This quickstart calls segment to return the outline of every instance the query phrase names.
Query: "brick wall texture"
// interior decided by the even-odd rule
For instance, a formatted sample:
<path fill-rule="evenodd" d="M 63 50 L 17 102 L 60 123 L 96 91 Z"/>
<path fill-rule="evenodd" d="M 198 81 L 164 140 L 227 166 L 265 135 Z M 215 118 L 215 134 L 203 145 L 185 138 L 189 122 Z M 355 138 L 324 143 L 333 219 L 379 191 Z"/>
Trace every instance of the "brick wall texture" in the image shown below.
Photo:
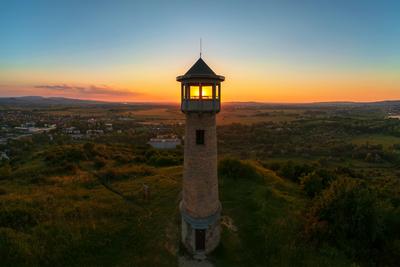
<path fill-rule="evenodd" d="M 182 203 L 182 207 L 191 217 L 198 218 L 208 217 L 218 211 L 219 205 L 217 167 L 217 147 L 216 124 L 216 114 L 202 114 L 190 113 L 186 115 L 186 130 L 185 134 L 183 186 Z M 200 145 L 196 144 L 196 130 L 205 130 L 205 141 L 204 145 Z"/>

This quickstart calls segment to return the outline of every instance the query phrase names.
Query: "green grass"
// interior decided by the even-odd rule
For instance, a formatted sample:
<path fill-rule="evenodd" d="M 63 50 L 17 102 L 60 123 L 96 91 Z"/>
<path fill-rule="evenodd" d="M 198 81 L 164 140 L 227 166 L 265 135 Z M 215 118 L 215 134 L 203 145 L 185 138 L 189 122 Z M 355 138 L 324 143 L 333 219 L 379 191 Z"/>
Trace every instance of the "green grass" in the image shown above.
<path fill-rule="evenodd" d="M 128 177 L 110 182 L 113 187 L 124 195 L 125 199 L 107 189 L 86 171 L 79 170 L 73 175 L 53 175 L 45 179 L 52 182 L 41 184 L 30 184 L 7 180 L 0 181 L 0 208 L 0 255 L 5 265 L 22 266 L 176 266 L 178 262 L 180 219 L 178 208 L 181 184 L 182 166 L 154 168 L 154 174 L 150 176 Z M 220 179 L 220 194 L 223 207 L 223 215 L 232 218 L 237 232 L 222 226 L 222 240 L 220 246 L 211 257 L 216 266 L 349 266 L 350 262 L 338 251 L 329 247 L 316 248 L 302 239 L 302 229 L 303 213 L 307 206 L 307 199 L 297 184 L 280 178 L 273 172 L 253 162 L 248 162 L 263 179 L 250 180 L 244 179 L 233 180 L 228 178 Z M 150 185 L 151 197 L 149 201 L 142 200 L 141 188 L 143 183 Z M 27 223 L 25 228 L 18 228 L 12 223 L 19 222 L 22 213 Z M 128 164 L 118 167 L 129 171 Z"/>
<path fill-rule="evenodd" d="M 12 182 L 4 181 L 0 183 L 4 193 L 0 196 L 0 202 L 2 209 L 8 211 L 7 215 L 1 214 L 6 219 L 0 226 L 0 252 L 5 254 L 8 258 L 2 258 L 3 262 L 19 266 L 174 266 L 176 262 L 176 256 L 178 244 L 178 229 L 179 218 L 177 206 L 181 173 L 180 167 L 160 169 L 158 173 L 152 176 L 128 179 L 111 184 L 126 195 L 130 197 L 131 201 L 125 201 L 119 196 L 106 189 L 86 173 L 79 173 L 74 177 L 54 177 L 54 184 L 44 185 L 15 186 Z M 21 210 L 33 217 L 32 226 L 25 229 L 14 229 L 10 221 L 17 220 Z M 142 183 L 150 184 L 151 201 L 144 201 L 141 196 L 141 189 Z M 86 186 L 91 182 L 93 186 Z"/>
<path fill-rule="evenodd" d="M 235 180 L 225 179 L 221 181 L 221 196 L 223 208 L 223 215 L 231 217 L 238 229 L 237 233 L 223 228 L 222 241 L 214 256 L 217 266 L 347 266 L 351 264 L 341 252 L 329 247 L 325 247 L 318 249 L 311 245 L 307 245 L 306 241 L 302 239 L 302 213 L 306 207 L 307 200 L 297 185 L 279 177 L 272 172 L 256 165 L 257 171 L 265 177 L 262 183 L 246 180 Z"/>

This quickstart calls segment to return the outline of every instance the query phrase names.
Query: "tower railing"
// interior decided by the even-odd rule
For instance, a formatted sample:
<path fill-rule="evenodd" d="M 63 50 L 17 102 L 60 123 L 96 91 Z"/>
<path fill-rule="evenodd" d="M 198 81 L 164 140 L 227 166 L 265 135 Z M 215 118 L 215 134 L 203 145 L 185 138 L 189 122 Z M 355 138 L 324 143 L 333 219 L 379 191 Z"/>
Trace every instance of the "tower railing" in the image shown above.
<path fill-rule="evenodd" d="M 218 99 L 214 99 L 210 98 L 211 99 L 204 99 L 204 98 L 200 100 L 198 99 L 184 99 L 181 104 L 181 108 L 182 112 L 186 113 L 187 112 L 207 112 L 218 113 L 220 110 L 220 102 Z"/>

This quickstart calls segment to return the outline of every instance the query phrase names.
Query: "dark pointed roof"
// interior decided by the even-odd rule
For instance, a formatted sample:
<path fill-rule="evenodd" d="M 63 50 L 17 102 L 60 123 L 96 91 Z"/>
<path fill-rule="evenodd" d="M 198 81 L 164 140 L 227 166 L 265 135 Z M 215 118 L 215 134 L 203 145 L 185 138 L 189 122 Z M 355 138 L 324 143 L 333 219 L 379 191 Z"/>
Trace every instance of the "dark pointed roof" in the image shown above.
<path fill-rule="evenodd" d="M 177 77 L 177 81 L 179 81 L 191 79 L 203 79 L 201 78 L 216 80 L 223 81 L 225 78 L 222 76 L 218 75 L 206 64 L 202 58 L 199 58 L 196 62 L 183 76 L 179 76 Z"/>
<path fill-rule="evenodd" d="M 206 64 L 202 58 L 199 58 L 195 64 L 184 74 L 187 75 L 216 75 L 214 71 Z"/>

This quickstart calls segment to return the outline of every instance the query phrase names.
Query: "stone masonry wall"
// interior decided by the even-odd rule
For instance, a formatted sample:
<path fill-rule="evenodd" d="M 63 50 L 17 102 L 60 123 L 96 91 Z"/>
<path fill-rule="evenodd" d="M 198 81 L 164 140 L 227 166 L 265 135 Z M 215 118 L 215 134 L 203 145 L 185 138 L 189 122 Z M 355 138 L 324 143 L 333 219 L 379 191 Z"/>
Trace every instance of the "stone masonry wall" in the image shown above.
<path fill-rule="evenodd" d="M 206 114 L 188 113 L 186 119 L 184 161 L 183 186 L 182 203 L 182 208 L 191 216 L 195 218 L 203 218 L 211 215 L 218 211 L 219 207 L 218 185 L 217 168 L 217 148 L 216 125 L 216 118 L 215 114 Z M 205 145 L 200 145 L 196 144 L 196 130 L 205 130 Z"/>

